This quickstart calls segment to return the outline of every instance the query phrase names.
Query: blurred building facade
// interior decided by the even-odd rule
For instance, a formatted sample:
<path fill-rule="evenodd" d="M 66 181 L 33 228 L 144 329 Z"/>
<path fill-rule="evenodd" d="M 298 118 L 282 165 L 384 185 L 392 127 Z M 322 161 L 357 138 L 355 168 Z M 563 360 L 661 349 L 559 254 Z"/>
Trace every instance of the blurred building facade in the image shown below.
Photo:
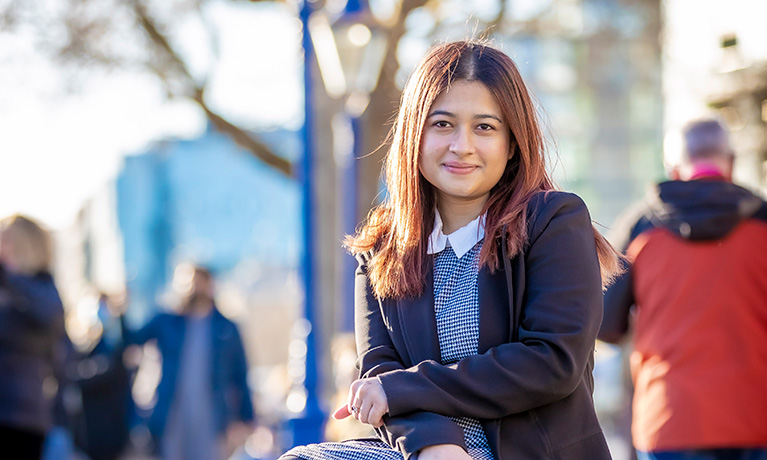
<path fill-rule="evenodd" d="M 594 221 L 608 227 L 629 202 L 641 196 L 648 182 L 658 179 L 663 173 L 660 155 L 662 134 L 661 49 L 658 37 L 661 32 L 661 8 L 660 1 L 552 0 L 528 6 L 519 10 L 499 35 L 505 50 L 515 58 L 524 77 L 541 103 L 539 111 L 550 141 L 550 167 L 559 186 L 579 194 L 587 203 Z M 549 7 L 541 13 L 532 14 L 545 3 Z"/>
<path fill-rule="evenodd" d="M 222 278 L 244 264 L 255 264 L 269 268 L 263 272 L 293 271 L 298 261 L 298 236 L 301 228 L 299 212 L 300 199 L 298 185 L 293 181 L 277 174 L 246 151 L 239 149 L 230 138 L 209 129 L 202 137 L 192 140 L 173 140 L 156 143 L 147 152 L 126 157 L 123 167 L 116 180 L 116 214 L 123 241 L 126 284 L 130 295 L 131 310 L 138 316 L 152 311 L 166 288 L 175 265 L 183 260 L 203 264 Z M 283 131 L 258 133 L 262 139 L 287 158 L 296 158 L 300 152 L 299 140 L 294 132 Z"/>

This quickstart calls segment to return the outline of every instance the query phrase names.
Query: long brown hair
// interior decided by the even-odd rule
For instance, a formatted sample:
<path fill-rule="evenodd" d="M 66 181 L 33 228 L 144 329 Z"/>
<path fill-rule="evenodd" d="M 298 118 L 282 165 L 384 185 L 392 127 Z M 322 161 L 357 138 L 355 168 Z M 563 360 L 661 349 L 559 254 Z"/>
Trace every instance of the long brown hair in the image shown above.
<path fill-rule="evenodd" d="M 487 213 L 485 224 L 485 242 L 500 242 L 503 227 L 507 229 L 508 255 L 512 257 L 521 251 L 527 239 L 526 207 L 535 192 L 556 189 L 546 170 L 545 143 L 532 98 L 514 62 L 503 52 L 476 41 L 461 41 L 434 46 L 425 56 L 411 75 L 404 89 L 384 168 L 384 177 L 387 187 L 385 201 L 371 211 L 366 222 L 354 237 L 347 237 L 346 244 L 352 253 L 374 252 L 368 264 L 369 278 L 375 295 L 380 298 L 399 298 L 422 295 L 425 282 L 427 241 L 435 217 L 436 190 L 419 172 L 420 143 L 423 129 L 429 110 L 436 98 L 458 80 L 482 82 L 495 96 L 510 130 L 510 148 L 513 153 L 499 182 L 491 191 L 483 210 Z M 617 254 L 595 229 L 595 235 L 604 282 L 617 271 Z M 479 263 L 494 271 L 500 266 L 497 244 L 483 244 Z"/>

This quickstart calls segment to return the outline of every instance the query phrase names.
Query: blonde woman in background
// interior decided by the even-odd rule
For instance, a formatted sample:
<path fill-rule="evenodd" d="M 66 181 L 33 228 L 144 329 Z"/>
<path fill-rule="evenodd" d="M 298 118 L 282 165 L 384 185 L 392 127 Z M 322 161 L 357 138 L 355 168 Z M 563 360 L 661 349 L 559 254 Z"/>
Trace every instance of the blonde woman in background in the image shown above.
<path fill-rule="evenodd" d="M 15 460 L 40 459 L 46 431 L 51 427 L 53 416 L 53 401 L 56 391 L 54 368 L 56 347 L 64 333 L 64 314 L 62 304 L 50 272 L 52 257 L 52 242 L 49 233 L 33 220 L 19 215 L 13 215 L 0 220 L 0 443 L 4 450 L 15 452 Z"/>

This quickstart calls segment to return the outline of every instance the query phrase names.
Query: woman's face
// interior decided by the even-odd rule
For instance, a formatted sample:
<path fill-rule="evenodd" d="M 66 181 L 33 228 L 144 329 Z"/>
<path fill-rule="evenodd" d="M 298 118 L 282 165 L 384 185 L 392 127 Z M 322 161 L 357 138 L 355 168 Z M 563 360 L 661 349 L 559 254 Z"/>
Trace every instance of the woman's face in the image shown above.
<path fill-rule="evenodd" d="M 509 127 L 494 96 L 482 82 L 459 80 L 437 98 L 430 109 L 423 131 L 420 148 L 419 170 L 426 180 L 436 188 L 439 202 L 475 202 L 482 205 L 487 200 L 490 190 L 500 181 L 510 156 L 510 132 Z"/>

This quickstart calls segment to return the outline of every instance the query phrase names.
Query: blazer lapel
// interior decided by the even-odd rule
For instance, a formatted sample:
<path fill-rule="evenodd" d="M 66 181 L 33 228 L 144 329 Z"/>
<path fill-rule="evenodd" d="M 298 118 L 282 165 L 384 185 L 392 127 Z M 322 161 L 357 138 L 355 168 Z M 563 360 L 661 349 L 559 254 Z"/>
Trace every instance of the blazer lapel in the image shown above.
<path fill-rule="evenodd" d="M 478 279 L 479 301 L 479 340 L 478 353 L 482 354 L 492 347 L 509 341 L 510 305 L 507 290 L 506 274 L 502 269 L 498 269 L 495 273 L 491 273 L 489 269 L 483 268 L 479 270 Z"/>
<path fill-rule="evenodd" d="M 425 287 L 423 295 L 417 298 L 409 298 L 396 301 L 399 324 L 410 359 L 414 365 L 426 360 L 440 361 L 441 357 L 437 332 L 433 293 L 433 264 L 427 270 Z M 505 270 L 501 269 L 492 274 L 487 268 L 481 268 L 478 275 L 479 303 L 479 315 L 480 327 L 478 353 L 483 354 L 492 347 L 502 343 L 508 343 L 510 336 L 511 310 Z M 515 258 L 512 263 L 513 292 L 511 296 L 517 304 L 517 309 L 521 310 L 522 290 L 519 282 L 524 283 L 523 265 Z"/>
<path fill-rule="evenodd" d="M 439 362 L 441 357 L 437 332 L 433 293 L 433 267 L 431 264 L 427 270 L 424 294 L 417 298 L 402 299 L 397 301 L 398 317 L 403 336 L 411 362 L 415 365 L 425 360 L 435 360 Z"/>
<path fill-rule="evenodd" d="M 521 327 L 521 319 L 523 315 L 523 300 L 525 292 L 525 288 L 526 280 L 525 273 L 524 254 L 520 254 L 512 260 L 512 272 L 511 276 L 512 280 L 513 289 L 512 297 L 515 305 L 516 317 L 512 319 L 514 324 L 519 328 Z"/>

